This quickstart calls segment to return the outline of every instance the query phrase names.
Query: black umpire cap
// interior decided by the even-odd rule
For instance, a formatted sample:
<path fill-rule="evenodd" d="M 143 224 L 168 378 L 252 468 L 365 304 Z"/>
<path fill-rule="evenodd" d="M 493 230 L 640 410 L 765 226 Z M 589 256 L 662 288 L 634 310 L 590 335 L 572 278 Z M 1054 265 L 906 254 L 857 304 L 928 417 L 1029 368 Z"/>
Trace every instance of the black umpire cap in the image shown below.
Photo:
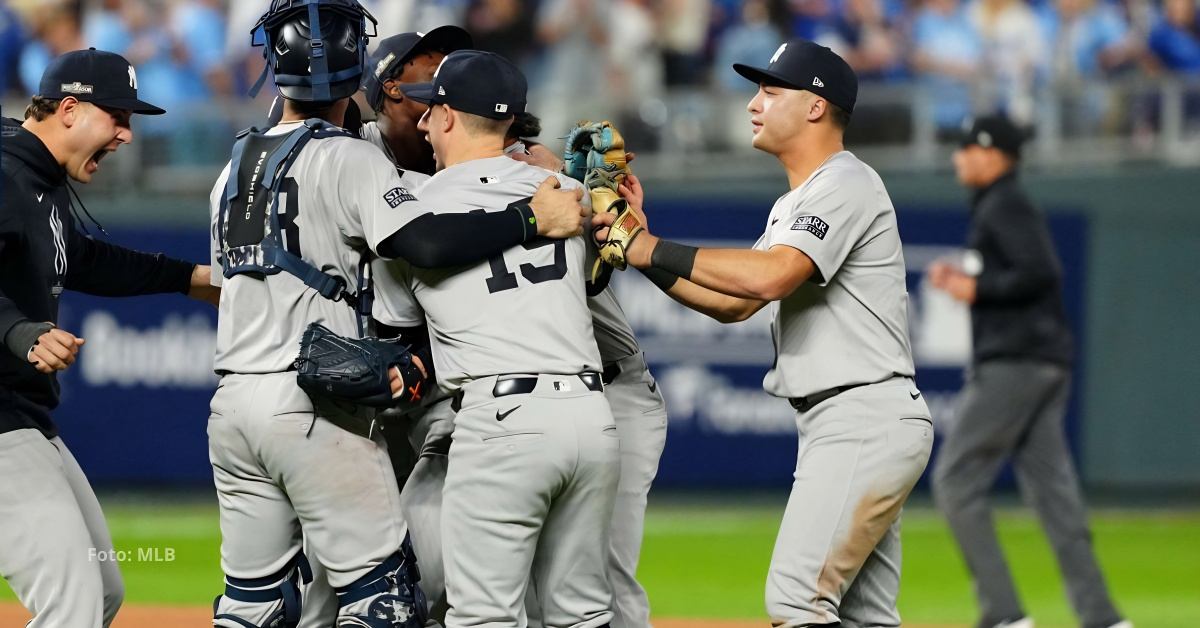
<path fill-rule="evenodd" d="M 989 115 L 967 122 L 964 126 L 964 132 L 959 145 L 965 147 L 976 145 L 986 148 L 996 148 L 1016 159 L 1020 158 L 1022 146 L 1028 137 L 1027 133 L 1023 131 L 1004 115 Z"/>
<path fill-rule="evenodd" d="M 502 56 L 494 53 L 476 50 L 462 50 L 449 54 L 439 67 L 432 82 L 400 85 L 404 94 L 415 101 L 430 104 L 445 104 L 459 111 L 484 117 L 501 120 L 523 113 L 526 107 L 527 85 L 525 77 L 513 63 Z"/>
<path fill-rule="evenodd" d="M 405 63 L 421 52 L 442 52 L 448 54 L 455 51 L 472 48 L 474 44 L 471 36 L 465 29 L 448 24 L 425 32 L 408 32 L 382 39 L 369 59 L 362 86 L 368 104 L 376 111 L 380 110 L 383 104 L 383 83 L 400 73 Z"/>
<path fill-rule="evenodd" d="M 129 111 L 140 114 L 156 115 L 166 113 L 163 109 L 137 99 L 137 78 L 135 69 L 125 58 L 115 53 L 90 48 L 65 53 L 52 60 L 42 75 L 37 95 L 48 99 L 59 100 L 67 97 L 109 108 Z"/>
<path fill-rule="evenodd" d="M 756 83 L 781 86 L 786 88 L 809 91 L 825 99 L 848 113 L 852 113 L 857 98 L 858 86 L 857 76 L 845 60 L 828 48 L 801 38 L 794 38 L 781 45 L 772 57 L 767 68 L 758 68 L 738 63 L 733 65 L 733 69 L 742 76 Z"/>

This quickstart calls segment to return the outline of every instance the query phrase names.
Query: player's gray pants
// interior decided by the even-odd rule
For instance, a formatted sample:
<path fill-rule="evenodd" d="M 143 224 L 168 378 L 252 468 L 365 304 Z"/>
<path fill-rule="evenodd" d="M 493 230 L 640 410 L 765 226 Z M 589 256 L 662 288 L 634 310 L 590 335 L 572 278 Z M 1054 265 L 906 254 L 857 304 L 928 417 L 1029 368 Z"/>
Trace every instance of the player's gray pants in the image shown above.
<path fill-rule="evenodd" d="M 1066 441 L 1063 422 L 1070 391 L 1070 373 L 1066 368 L 1046 362 L 997 360 L 975 366 L 964 390 L 959 417 L 945 436 L 933 476 L 935 501 L 949 522 L 973 578 L 982 616 L 979 625 L 989 627 L 1003 620 L 1025 615 L 997 539 L 988 495 L 1004 462 L 1012 457 L 1021 494 L 1034 507 L 1057 557 L 1071 602 L 1086 628 L 1107 627 L 1121 620 L 1113 605 L 1093 551 L 1082 495 Z"/>
<path fill-rule="evenodd" d="M 608 572 L 614 596 L 612 628 L 650 628 L 650 608 L 646 592 L 636 577 L 643 537 L 645 514 L 649 491 L 657 473 L 667 437 L 667 411 L 656 382 L 646 367 L 643 357 L 640 353 L 618 362 L 622 371 L 606 389 L 605 394 L 611 406 L 620 440 L 620 478 L 610 531 L 611 537 L 608 558 Z"/>
<path fill-rule="evenodd" d="M 97 628 L 111 623 L 123 599 L 124 590 L 110 535 L 99 504 L 85 476 L 61 438 L 47 439 L 36 429 L 23 429 L 0 434 L 0 520 L 0 570 L 20 601 L 35 616 L 28 628 Z"/>
<path fill-rule="evenodd" d="M 796 627 L 840 622 L 848 628 L 901 626 L 896 606 L 900 579 L 901 553 L 899 528 L 901 507 L 927 464 L 933 440 L 932 422 L 923 399 L 910 396 L 917 392 L 910 379 L 898 377 L 882 383 L 851 389 L 796 415 L 800 441 L 793 486 L 772 557 L 766 588 L 766 607 L 774 627 Z"/>
<path fill-rule="evenodd" d="M 385 432 L 390 451 L 393 442 L 417 453 L 416 463 L 406 473 L 405 483 L 400 489 L 400 502 L 421 576 L 419 584 L 429 603 L 429 628 L 437 628 L 443 625 L 447 608 L 440 528 L 443 489 L 445 484 L 448 452 L 455 414 L 450 399 L 446 398 L 417 413 L 392 419 Z M 333 588 L 328 584 L 323 567 L 313 563 L 313 582 L 308 591 L 299 628 L 327 628 L 334 623 L 337 611 Z M 396 458 L 392 457 L 393 468 L 397 468 Z M 396 437 L 404 432 L 404 439 Z"/>
<path fill-rule="evenodd" d="M 443 563 L 441 522 L 443 495 L 447 473 L 449 440 L 454 424 L 454 412 L 448 399 L 430 407 L 412 421 L 409 436 L 413 449 L 420 452 L 416 464 L 401 492 L 401 506 L 409 525 L 410 535 L 421 576 L 420 584 L 430 604 L 430 620 L 441 626 L 444 622 L 447 609 L 445 576 Z"/>
<path fill-rule="evenodd" d="M 399 491 L 380 435 L 368 438 L 334 425 L 326 413 L 316 414 L 308 396 L 296 385 L 294 372 L 260 375 L 224 375 L 213 398 L 208 428 L 209 450 L 220 509 L 222 568 L 227 575 L 248 579 L 262 578 L 277 572 L 301 549 L 302 527 L 305 550 L 312 562 L 321 564 L 332 587 L 348 586 L 399 550 L 407 530 L 399 505 Z M 223 598 L 221 612 L 232 612 L 235 605 Z M 335 415 L 337 421 L 349 421 L 349 416 Z"/>
<path fill-rule="evenodd" d="M 447 591 L 450 608 L 446 620 L 447 627 L 525 628 L 524 602 L 531 572 L 545 624 L 557 628 L 594 628 L 611 622 L 612 593 L 605 571 L 611 517 L 619 473 L 619 439 L 605 395 L 588 390 L 576 375 L 541 375 L 533 393 L 492 398 L 495 376 L 469 382 L 463 389 L 462 407 L 456 418 L 443 501 L 442 526 Z"/>
<path fill-rule="evenodd" d="M 611 536 L 608 557 L 608 573 L 614 596 L 612 628 L 650 628 L 650 607 L 646 592 L 636 577 L 643 537 L 645 514 L 649 490 L 657 473 L 667 434 L 667 410 L 656 383 L 646 366 L 642 354 L 638 353 L 617 362 L 620 372 L 604 391 L 611 407 L 620 440 L 620 477 L 610 531 Z M 529 602 L 529 628 L 540 628 L 542 623 Z"/>

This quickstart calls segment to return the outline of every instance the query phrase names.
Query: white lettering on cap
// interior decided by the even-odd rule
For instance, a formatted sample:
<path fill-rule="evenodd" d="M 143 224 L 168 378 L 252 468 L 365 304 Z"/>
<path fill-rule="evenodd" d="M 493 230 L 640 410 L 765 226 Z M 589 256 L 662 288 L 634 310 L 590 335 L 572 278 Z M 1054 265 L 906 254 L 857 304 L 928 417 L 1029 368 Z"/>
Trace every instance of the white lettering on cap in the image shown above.
<path fill-rule="evenodd" d="M 137 81 L 136 72 L 133 66 L 129 64 L 128 69 L 129 83 L 130 87 L 136 90 L 138 88 Z"/>
<path fill-rule="evenodd" d="M 65 83 L 60 86 L 61 91 L 65 93 L 78 94 L 92 94 L 94 90 L 94 86 L 81 83 L 77 81 L 73 83 Z"/>
<path fill-rule="evenodd" d="M 388 53 L 383 59 L 378 62 L 375 71 L 375 75 L 377 79 L 380 79 L 387 68 L 395 59 L 396 55 L 393 53 Z"/>
<path fill-rule="evenodd" d="M 778 48 L 771 58 L 769 63 L 773 64 L 780 58 L 786 49 L 788 45 L 787 43 L 782 43 Z"/>

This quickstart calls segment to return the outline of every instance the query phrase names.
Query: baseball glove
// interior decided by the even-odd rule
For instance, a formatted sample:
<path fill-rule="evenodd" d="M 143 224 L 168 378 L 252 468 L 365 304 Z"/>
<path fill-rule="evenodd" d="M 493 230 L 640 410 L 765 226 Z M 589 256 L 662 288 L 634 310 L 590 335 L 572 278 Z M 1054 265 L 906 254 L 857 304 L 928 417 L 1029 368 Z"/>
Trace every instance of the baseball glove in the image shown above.
<path fill-rule="evenodd" d="M 582 182 L 593 169 L 599 169 L 615 175 L 624 175 L 627 171 L 627 161 L 624 139 L 616 128 L 608 121 L 594 122 L 584 120 L 580 122 L 571 130 L 566 139 L 564 155 L 564 174 Z"/>
<path fill-rule="evenodd" d="M 567 175 L 582 181 L 589 194 L 594 214 L 617 213 L 616 222 L 610 230 L 606 241 L 599 243 L 599 256 L 592 270 L 592 283 L 596 282 L 603 272 L 601 262 L 620 271 L 628 267 L 625 253 L 629 245 L 644 229 L 637 214 L 628 208 L 626 201 L 619 196 L 617 188 L 629 172 L 624 140 L 619 131 L 608 121 L 596 122 L 582 121 L 568 134 L 564 159 L 564 171 Z"/>
<path fill-rule="evenodd" d="M 297 380 L 300 387 L 311 395 L 380 408 L 419 403 L 422 395 L 423 377 L 408 347 L 397 342 L 370 337 L 360 339 L 344 338 L 318 323 L 311 323 L 303 334 L 299 354 L 294 364 L 298 373 Z M 392 367 L 398 368 L 405 384 L 403 395 L 394 398 L 391 390 L 389 372 Z"/>

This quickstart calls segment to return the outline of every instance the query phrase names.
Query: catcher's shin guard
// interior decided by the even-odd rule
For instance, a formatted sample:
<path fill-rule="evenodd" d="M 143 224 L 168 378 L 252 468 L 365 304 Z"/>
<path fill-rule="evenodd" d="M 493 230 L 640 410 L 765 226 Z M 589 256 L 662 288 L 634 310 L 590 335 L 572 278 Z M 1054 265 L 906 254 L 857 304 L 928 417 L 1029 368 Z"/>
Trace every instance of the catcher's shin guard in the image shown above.
<path fill-rule="evenodd" d="M 422 628 L 428 618 L 428 604 L 425 596 L 418 584 L 420 576 L 411 546 L 407 538 L 401 549 L 368 573 L 349 585 L 336 589 L 339 607 L 337 628 Z"/>
<path fill-rule="evenodd" d="M 301 618 L 302 592 L 312 580 L 312 570 L 302 551 L 278 572 L 264 578 L 246 579 L 226 576 L 225 593 L 214 600 L 214 615 L 213 626 L 220 628 L 296 628 Z"/>

